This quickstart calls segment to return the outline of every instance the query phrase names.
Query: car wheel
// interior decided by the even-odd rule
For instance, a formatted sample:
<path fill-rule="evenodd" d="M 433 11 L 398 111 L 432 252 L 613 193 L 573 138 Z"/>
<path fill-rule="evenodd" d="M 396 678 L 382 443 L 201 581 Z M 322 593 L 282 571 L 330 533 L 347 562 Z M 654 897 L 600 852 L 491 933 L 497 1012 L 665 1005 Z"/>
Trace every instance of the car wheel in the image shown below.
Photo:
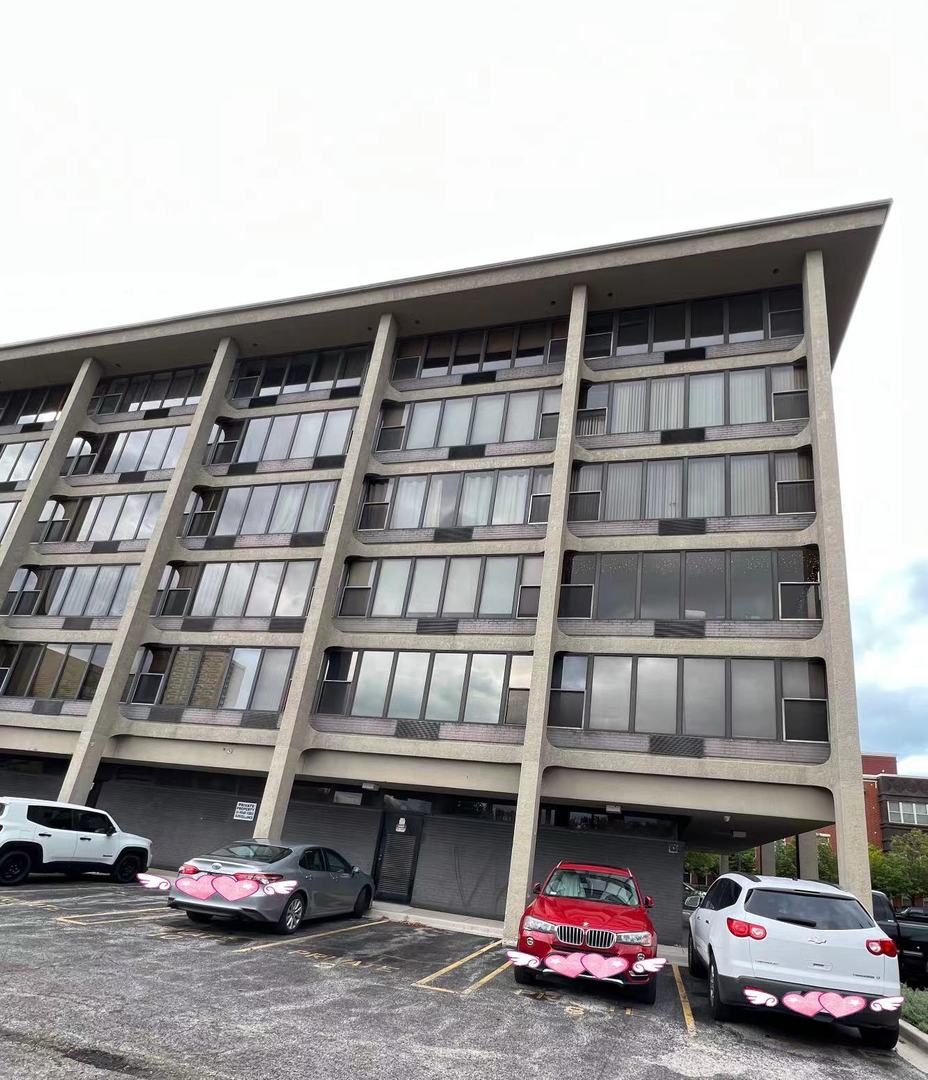
<path fill-rule="evenodd" d="M 646 984 L 635 988 L 635 995 L 638 1001 L 644 1004 L 652 1005 L 656 1003 L 657 989 L 657 981 L 656 977 L 652 977 Z"/>
<path fill-rule="evenodd" d="M 710 1013 L 715 1021 L 724 1022 L 732 1018 L 732 1008 L 721 1000 L 719 986 L 719 978 L 714 958 L 710 953 L 709 972 L 709 995 Z"/>
<path fill-rule="evenodd" d="M 127 884 L 136 880 L 137 874 L 143 870 L 143 864 L 141 858 L 135 854 L 129 853 L 118 858 L 110 871 L 110 876 L 113 881 L 120 884 Z"/>
<path fill-rule="evenodd" d="M 32 868 L 32 861 L 28 852 L 22 851 L 14 851 L 6 854 L 0 858 L 0 886 L 13 886 L 21 884 L 27 880 Z"/>
<path fill-rule="evenodd" d="M 688 968 L 689 974 L 695 978 L 704 979 L 706 976 L 706 969 L 704 964 L 700 958 L 693 942 L 692 934 L 690 934 L 688 940 Z"/>
<path fill-rule="evenodd" d="M 359 894 L 355 902 L 353 909 L 353 915 L 358 918 L 368 911 L 371 905 L 371 888 L 365 887 Z"/>
<path fill-rule="evenodd" d="M 276 925 L 277 932 L 283 934 L 292 934 L 300 927 L 306 910 L 306 905 L 302 894 L 297 894 L 289 898 Z"/>
<path fill-rule="evenodd" d="M 536 985 L 536 972 L 526 967 L 514 967 L 513 971 L 515 982 L 520 985 L 531 986 Z"/>
<path fill-rule="evenodd" d="M 201 912 L 187 911 L 186 914 L 188 919 L 192 922 L 198 924 L 206 924 L 212 921 L 214 915 Z"/>
<path fill-rule="evenodd" d="M 860 1035 L 865 1046 L 886 1050 L 891 1050 L 896 1046 L 899 1036 L 899 1026 L 878 1028 L 868 1027 L 859 1028 Z"/>

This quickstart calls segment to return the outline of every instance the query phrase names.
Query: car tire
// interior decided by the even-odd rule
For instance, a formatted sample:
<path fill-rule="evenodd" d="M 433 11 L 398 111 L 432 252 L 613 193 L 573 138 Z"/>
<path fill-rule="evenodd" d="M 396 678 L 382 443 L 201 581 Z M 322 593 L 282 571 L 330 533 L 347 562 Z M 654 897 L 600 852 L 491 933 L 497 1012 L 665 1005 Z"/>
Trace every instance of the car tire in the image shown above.
<path fill-rule="evenodd" d="M 186 914 L 188 919 L 192 922 L 198 924 L 206 924 L 211 922 L 214 916 L 211 914 L 201 912 L 187 911 Z"/>
<path fill-rule="evenodd" d="M 535 971 L 526 967 L 517 966 L 513 968 L 514 979 L 517 984 L 527 986 L 536 986 L 536 975 Z"/>
<path fill-rule="evenodd" d="M 306 902 L 303 894 L 297 893 L 289 898 L 276 924 L 275 928 L 278 933 L 287 935 L 295 933 L 299 928 L 306 913 Z"/>
<path fill-rule="evenodd" d="M 713 1019 L 719 1022 L 726 1022 L 732 1018 L 732 1008 L 721 1000 L 718 973 L 714 957 L 710 953 L 709 970 L 709 997 L 710 1013 Z"/>
<path fill-rule="evenodd" d="M 865 1046 L 876 1049 L 891 1050 L 896 1046 L 899 1036 L 899 1027 L 897 1026 L 876 1028 L 870 1027 L 859 1027 L 860 1036 Z"/>
<path fill-rule="evenodd" d="M 694 944 L 692 934 L 688 936 L 688 971 L 691 976 L 698 979 L 705 979 L 707 974 L 705 965 L 699 956 Z"/>
<path fill-rule="evenodd" d="M 0 856 L 0 886 L 14 886 L 24 883 L 28 878 L 32 869 L 32 859 L 28 851 L 15 850 Z"/>
<path fill-rule="evenodd" d="M 652 977 L 648 982 L 635 988 L 635 996 L 638 1001 L 644 1004 L 655 1005 L 657 994 L 657 977 Z"/>
<path fill-rule="evenodd" d="M 353 909 L 353 915 L 356 917 L 361 917 L 370 909 L 372 897 L 370 888 L 365 886 L 356 899 Z"/>
<path fill-rule="evenodd" d="M 119 884 L 129 884 L 136 880 L 137 874 L 144 871 L 144 863 L 140 856 L 130 852 L 119 857 L 110 870 L 110 876 L 113 881 Z"/>

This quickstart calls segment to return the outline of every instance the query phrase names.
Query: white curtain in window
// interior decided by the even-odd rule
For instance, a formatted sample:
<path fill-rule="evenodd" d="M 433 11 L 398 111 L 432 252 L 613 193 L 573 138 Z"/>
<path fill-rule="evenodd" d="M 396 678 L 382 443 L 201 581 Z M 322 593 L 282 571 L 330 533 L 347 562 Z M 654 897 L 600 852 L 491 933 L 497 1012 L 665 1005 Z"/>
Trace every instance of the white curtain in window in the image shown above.
<path fill-rule="evenodd" d="M 406 449 L 430 448 L 435 444 L 436 432 L 439 420 L 440 402 L 419 402 L 413 406 L 413 415 L 409 427 L 406 445 Z"/>
<path fill-rule="evenodd" d="M 445 404 L 437 446 L 454 446 L 466 444 L 473 402 L 471 398 L 449 399 Z"/>
<path fill-rule="evenodd" d="M 101 566 L 83 614 L 90 617 L 122 614 L 121 609 L 115 611 L 112 607 L 118 585 L 122 577 L 124 567 L 118 566 Z"/>
<path fill-rule="evenodd" d="M 428 478 L 423 476 L 418 477 L 401 477 L 397 482 L 395 491 L 393 511 L 391 523 L 391 528 L 419 528 L 422 504 L 425 494 Z"/>
<path fill-rule="evenodd" d="M 803 454 L 796 451 L 775 453 L 775 477 L 777 481 L 788 481 L 812 479 L 811 458 L 808 454 Z"/>
<path fill-rule="evenodd" d="M 617 382 L 613 388 L 612 412 L 610 429 L 611 433 L 622 433 L 643 431 L 645 427 L 646 384 L 643 380 L 631 382 Z"/>
<path fill-rule="evenodd" d="M 527 471 L 505 471 L 499 473 L 491 523 L 495 525 L 512 524 L 521 524 L 525 519 L 525 511 L 528 492 L 528 479 L 529 475 Z"/>
<path fill-rule="evenodd" d="M 99 568 L 92 567 L 77 567 L 56 614 L 64 616 L 78 616 L 84 614 L 84 609 L 90 597 Z M 112 594 L 113 584 L 107 602 L 107 606 Z"/>
<path fill-rule="evenodd" d="M 488 523 L 494 481 L 493 474 L 487 473 L 465 475 L 464 479 L 458 521 L 461 526 L 480 526 Z"/>
<path fill-rule="evenodd" d="M 528 392 L 509 395 L 509 399 L 503 441 L 529 441 L 534 439 L 536 434 L 536 422 L 538 407 L 538 392 Z"/>
<path fill-rule="evenodd" d="M 682 376 L 673 378 L 654 380 L 651 387 L 650 416 L 649 426 L 651 430 L 669 430 L 683 427 L 683 411 L 685 380 Z"/>
<path fill-rule="evenodd" d="M 767 454 L 762 455 L 744 455 L 734 456 L 730 459 L 731 473 L 731 512 L 733 516 L 770 514 L 770 500 L 768 462 Z"/>
<path fill-rule="evenodd" d="M 765 373 L 761 371 L 732 371 L 729 376 L 730 420 L 731 424 L 764 422 L 767 418 L 766 383 Z"/>
<path fill-rule="evenodd" d="M 609 521 L 632 520 L 639 519 L 641 515 L 641 493 L 642 463 L 638 462 L 610 463 L 606 468 L 605 488 L 603 494 L 603 505 L 602 520 Z"/>
<path fill-rule="evenodd" d="M 673 518 L 682 516 L 682 461 L 653 461 L 648 463 L 645 518 Z"/>
<path fill-rule="evenodd" d="M 299 532 L 325 532 L 329 510 L 335 486 L 334 481 L 324 483 L 311 483 L 307 486 L 305 499 L 299 523 Z"/>
<path fill-rule="evenodd" d="M 705 518 L 725 515 L 725 465 L 724 458 L 693 458 L 688 461 L 687 488 L 687 516 Z"/>
<path fill-rule="evenodd" d="M 771 379 L 773 392 L 781 392 L 807 388 L 806 370 L 803 366 L 791 365 L 780 365 L 771 368 Z"/>
<path fill-rule="evenodd" d="M 471 439 L 471 444 L 478 445 L 494 443 L 499 441 L 504 405 L 504 395 L 494 395 L 487 397 L 482 397 L 477 399 Z"/>
<path fill-rule="evenodd" d="M 724 373 L 707 374 L 691 376 L 689 382 L 689 410 L 688 427 L 710 427 L 724 424 Z"/>

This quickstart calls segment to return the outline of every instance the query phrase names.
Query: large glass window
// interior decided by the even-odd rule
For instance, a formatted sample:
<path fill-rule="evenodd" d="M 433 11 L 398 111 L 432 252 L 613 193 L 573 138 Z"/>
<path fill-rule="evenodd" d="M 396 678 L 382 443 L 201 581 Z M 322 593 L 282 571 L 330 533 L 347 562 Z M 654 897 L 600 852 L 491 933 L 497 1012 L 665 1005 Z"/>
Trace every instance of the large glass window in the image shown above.
<path fill-rule="evenodd" d="M 88 455 L 83 452 L 69 456 L 65 463 L 64 473 L 99 474 L 117 474 L 166 470 L 174 469 L 190 428 L 184 424 L 178 426 L 109 434 L 98 439 Z"/>
<path fill-rule="evenodd" d="M 159 596 L 158 610 L 161 615 L 191 615 L 197 617 L 300 617 L 304 615 L 310 599 L 317 561 L 302 561 L 229 562 L 170 566 L 166 569 Z"/>
<path fill-rule="evenodd" d="M 5 443 L 0 450 L 0 483 L 15 483 L 29 480 L 45 444 L 44 440 L 22 443 Z"/>
<path fill-rule="evenodd" d="M 199 492 L 194 497 L 192 508 L 188 516 L 187 536 L 230 536 L 264 534 L 322 533 L 326 530 L 337 481 L 320 481 L 307 484 L 262 485 L 251 487 L 232 487 L 216 491 Z"/>
<path fill-rule="evenodd" d="M 57 420 L 59 416 L 70 388 L 66 386 L 56 386 L 7 391 L 0 394 L 0 426 L 42 423 L 51 423 Z"/>
<path fill-rule="evenodd" d="M 640 657 L 637 666 L 637 688 L 635 722 L 635 731 L 664 733 L 676 731 L 677 699 L 677 660 L 669 658 Z"/>
<path fill-rule="evenodd" d="M 151 373 L 131 377 L 119 377 L 100 381 L 88 406 L 88 415 L 108 415 L 127 412 L 195 405 L 199 402 L 209 369 L 207 366 Z"/>
<path fill-rule="evenodd" d="M 641 618 L 658 619 L 678 619 L 680 611 L 680 557 L 678 553 L 649 552 L 642 555 L 641 596 Z"/>
<path fill-rule="evenodd" d="M 24 644 L 0 643 L 0 691 L 3 695 L 34 698 L 90 701 L 93 696 L 109 652 L 110 645 Z"/>
<path fill-rule="evenodd" d="M 231 399 L 270 399 L 269 404 L 280 395 L 312 392 L 321 395 L 327 393 L 331 396 L 353 396 L 359 393 L 370 355 L 370 345 L 362 345 L 260 358 L 240 359 L 231 382 L 229 395 Z"/>
<path fill-rule="evenodd" d="M 732 734 L 736 737 L 775 738 L 777 733 L 775 678 L 775 665 L 773 661 L 765 660 L 731 660 L 732 702 Z"/>
<path fill-rule="evenodd" d="M 590 699 L 589 726 L 593 729 L 628 731 L 630 718 L 630 697 L 632 658 L 615 656 L 595 656 L 592 661 L 593 666 Z"/>
<path fill-rule="evenodd" d="M 5 614 L 28 615 L 48 615 L 62 617 L 97 617 L 118 616 L 124 612 L 129 593 L 138 570 L 138 565 L 120 566 L 78 566 L 23 568 L 17 570 L 0 611 Z"/>
<path fill-rule="evenodd" d="M 725 710 L 725 661 L 720 659 L 686 658 L 683 662 L 683 729 L 687 735 L 724 736 L 726 727 Z"/>
<path fill-rule="evenodd" d="M 774 618 L 773 587 L 772 589 L 773 573 L 771 552 L 766 551 L 731 552 L 732 619 L 759 619 L 768 620 Z"/>
<path fill-rule="evenodd" d="M 393 372 L 393 380 L 429 378 L 494 371 L 515 367 L 523 368 L 564 361 L 568 323 L 567 318 L 558 318 L 550 321 L 516 326 L 490 328 L 486 330 L 467 330 L 454 334 L 443 333 L 427 337 L 407 338 L 398 340 Z"/>
<path fill-rule="evenodd" d="M 330 456 L 339 457 L 345 454 L 354 415 L 353 408 L 295 415 L 257 418 L 246 421 L 231 421 L 221 420 L 214 426 L 205 461 L 216 464 L 305 459 Z"/>

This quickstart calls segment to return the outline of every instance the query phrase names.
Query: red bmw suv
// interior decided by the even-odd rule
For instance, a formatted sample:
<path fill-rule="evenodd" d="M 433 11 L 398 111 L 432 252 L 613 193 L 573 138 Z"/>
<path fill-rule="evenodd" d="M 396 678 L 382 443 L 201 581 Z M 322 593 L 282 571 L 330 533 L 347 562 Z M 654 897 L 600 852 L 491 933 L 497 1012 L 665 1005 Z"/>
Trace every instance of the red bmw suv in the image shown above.
<path fill-rule="evenodd" d="M 570 978 L 591 978 L 638 989 L 639 999 L 652 1004 L 656 997 L 656 977 L 666 961 L 657 958 L 657 935 L 646 909 L 653 905 L 651 897 L 643 896 L 634 875 L 629 869 L 560 861 L 543 885 L 534 885 L 535 898 L 522 915 L 517 948 L 509 953 L 517 984 L 533 984 L 538 974 L 556 974 Z"/>

